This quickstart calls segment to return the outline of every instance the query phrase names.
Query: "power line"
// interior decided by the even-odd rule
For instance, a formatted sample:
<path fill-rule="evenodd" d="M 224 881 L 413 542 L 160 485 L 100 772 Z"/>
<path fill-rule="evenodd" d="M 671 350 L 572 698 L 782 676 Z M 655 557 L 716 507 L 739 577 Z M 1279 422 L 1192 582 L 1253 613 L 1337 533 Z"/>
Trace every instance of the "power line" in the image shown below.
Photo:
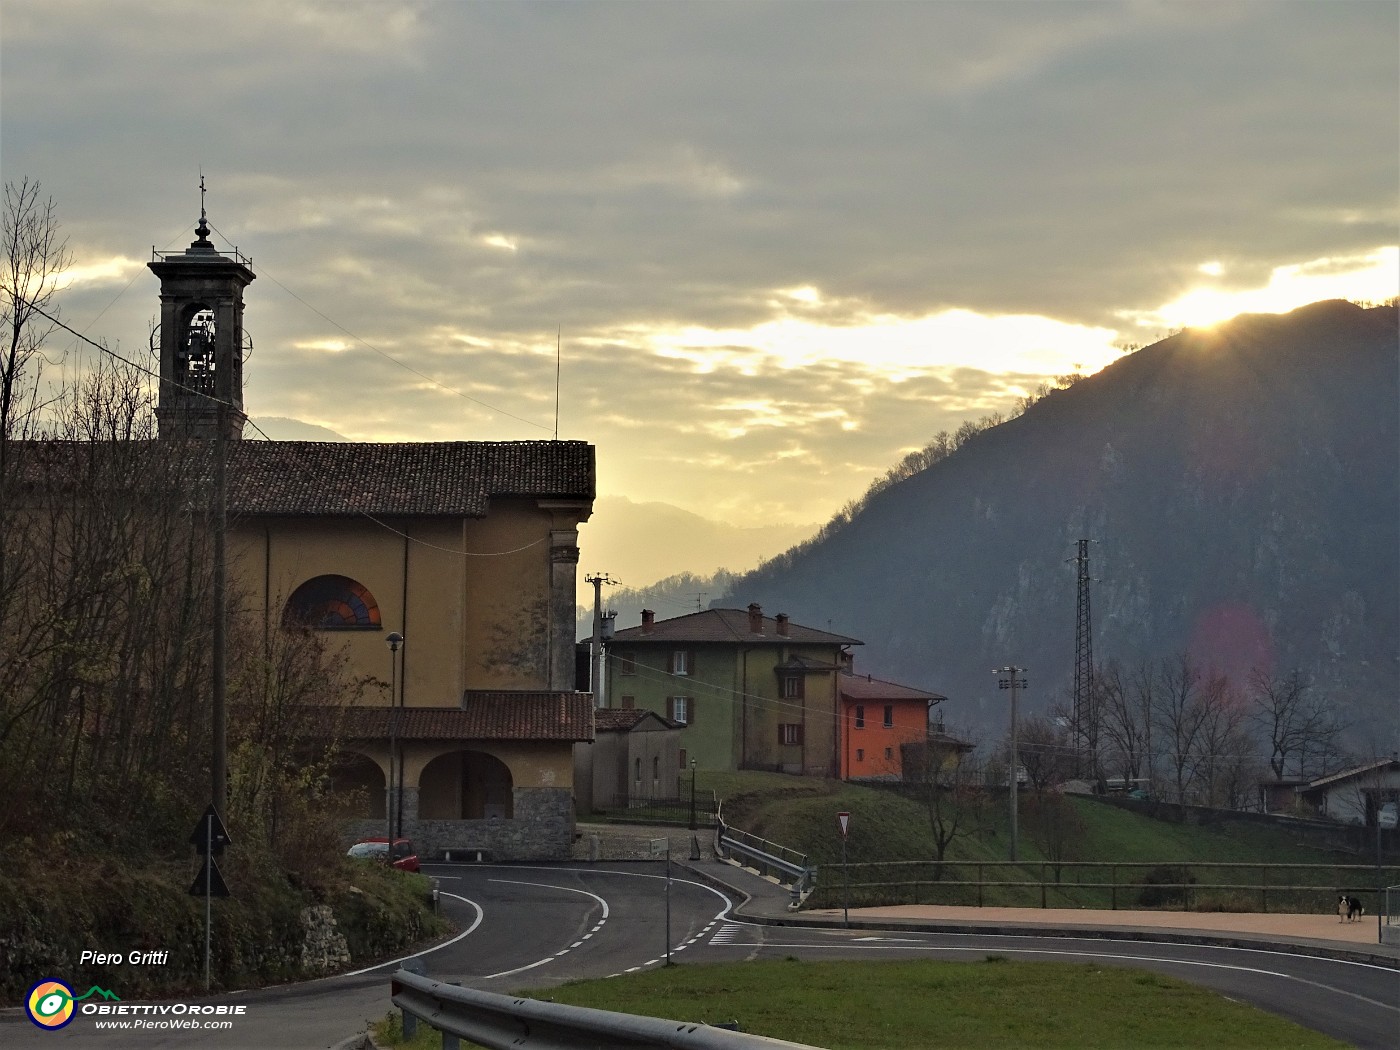
<path fill-rule="evenodd" d="M 405 540 L 439 552 L 468 557 L 498 557 L 512 555 L 543 543 L 544 537 L 512 550 L 494 552 L 474 552 L 443 547 L 412 536 L 386 523 L 368 512 L 348 508 L 350 512 Z M 165 384 L 174 385 L 174 380 L 168 379 L 142 365 L 130 360 L 73 328 L 29 301 L 17 296 L 19 300 L 55 325 L 108 356 L 136 371 Z M 312 475 L 293 459 L 289 458 L 286 444 L 273 439 L 249 419 L 248 424 L 278 452 L 291 469 L 305 479 L 313 480 Z M 188 392 L 215 404 L 231 408 L 237 407 L 230 402 L 209 393 L 194 390 Z"/>

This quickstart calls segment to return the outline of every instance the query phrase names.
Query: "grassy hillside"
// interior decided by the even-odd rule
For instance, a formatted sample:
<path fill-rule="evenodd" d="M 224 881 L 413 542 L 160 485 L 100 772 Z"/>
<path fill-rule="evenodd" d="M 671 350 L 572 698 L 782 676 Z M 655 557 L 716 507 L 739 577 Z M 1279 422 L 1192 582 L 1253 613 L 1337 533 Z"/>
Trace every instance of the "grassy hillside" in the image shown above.
<path fill-rule="evenodd" d="M 1032 882 L 1054 878 L 1054 862 L 1060 860 L 1064 882 L 1185 882 L 1254 885 L 1261 881 L 1259 865 L 1327 865 L 1315 871 L 1288 871 L 1286 882 L 1317 887 L 1314 893 L 1273 893 L 1264 903 L 1276 910 L 1316 910 L 1339 887 L 1372 887 L 1374 879 L 1335 869 L 1336 865 L 1366 864 L 1370 858 L 1332 852 L 1301 841 L 1293 830 L 1242 821 L 1225 821 L 1207 826 L 1189 825 L 1124 810 L 1091 798 L 1067 796 L 1058 836 L 1038 828 L 1031 797 L 1021 796 L 1017 869 L 995 868 L 1009 856 L 1010 821 L 1006 795 L 994 795 L 965 819 L 965 830 L 948 846 L 944 867 L 933 870 L 934 844 L 926 809 L 917 801 L 886 789 L 775 774 L 701 774 L 701 782 L 723 798 L 725 822 L 808 855 L 809 863 L 828 870 L 812 903 L 831 907 L 842 853 L 836 813 L 851 813 L 847 853 L 853 883 L 901 883 L 852 895 L 852 903 L 873 903 L 928 899 L 929 883 L 944 882 L 943 903 L 1040 904 L 1038 887 L 995 888 L 979 897 L 975 891 L 955 892 L 945 884 L 960 881 Z M 1094 906 L 1181 906 L 1180 895 L 1099 890 L 1074 888 L 1052 891 L 1048 904 Z M 1263 902 L 1256 890 L 1193 891 L 1192 906 L 1200 910 L 1261 910 Z M 1073 861 L 1120 865 L 1116 871 L 1073 867 Z M 1180 868 L 1209 863 L 1238 865 L 1229 869 Z M 912 870 L 887 862 L 926 862 Z M 1262 876 L 1272 885 L 1283 880 Z"/>

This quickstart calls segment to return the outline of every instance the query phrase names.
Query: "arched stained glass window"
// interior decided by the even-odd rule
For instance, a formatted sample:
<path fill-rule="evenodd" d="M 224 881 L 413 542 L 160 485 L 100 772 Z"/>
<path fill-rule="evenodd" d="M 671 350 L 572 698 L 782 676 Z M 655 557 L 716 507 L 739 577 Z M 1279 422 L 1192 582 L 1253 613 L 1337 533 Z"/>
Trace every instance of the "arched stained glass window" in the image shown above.
<path fill-rule="evenodd" d="M 310 579 L 298 587 L 289 598 L 284 611 L 284 624 L 300 625 L 322 630 L 381 629 L 381 620 L 378 605 L 368 589 L 356 581 L 342 575 L 324 575 Z"/>

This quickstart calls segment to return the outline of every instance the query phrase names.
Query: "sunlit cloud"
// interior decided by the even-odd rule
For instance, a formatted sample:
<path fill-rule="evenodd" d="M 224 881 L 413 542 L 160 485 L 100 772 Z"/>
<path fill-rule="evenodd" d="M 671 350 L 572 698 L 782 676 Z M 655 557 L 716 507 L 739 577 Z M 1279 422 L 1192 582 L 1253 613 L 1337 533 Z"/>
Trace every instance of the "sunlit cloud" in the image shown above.
<path fill-rule="evenodd" d="M 1120 311 L 1120 316 L 1138 326 L 1152 329 L 1209 326 L 1243 313 L 1284 313 L 1313 302 L 1336 298 L 1380 302 L 1400 295 L 1400 248 L 1390 245 L 1362 255 L 1326 258 L 1275 267 L 1263 287 L 1236 289 L 1201 286 L 1156 309 L 1140 311 Z"/>
<path fill-rule="evenodd" d="M 1208 276 L 1217 277 L 1224 275 L 1225 269 L 1222 263 L 1218 261 L 1208 261 L 1200 264 L 1197 268 L 1199 272 Z"/>
<path fill-rule="evenodd" d="M 482 243 L 490 247 L 506 250 L 513 252 L 518 251 L 518 239 L 499 233 L 485 234 L 481 239 Z"/>
<path fill-rule="evenodd" d="M 1013 372 L 1049 375 L 1067 372 L 1074 363 L 1082 370 L 1095 371 L 1122 355 L 1113 345 L 1117 333 L 1109 329 L 1068 323 L 1035 316 L 987 316 L 968 310 L 948 310 L 914 319 L 884 314 L 852 317 L 849 324 L 820 323 L 796 317 L 776 318 L 747 329 L 712 329 L 694 325 L 631 328 L 621 339 L 641 344 L 655 354 L 687 360 L 701 373 L 728 365 L 766 363 L 786 369 L 806 368 L 821 362 L 840 362 L 861 368 L 894 382 L 947 367 L 968 364 L 989 372 Z"/>
<path fill-rule="evenodd" d="M 55 277 L 53 287 L 59 291 L 77 285 L 97 285 L 123 283 L 131 278 L 134 272 L 144 268 L 144 263 L 125 256 L 114 256 L 109 258 L 70 266 Z"/>

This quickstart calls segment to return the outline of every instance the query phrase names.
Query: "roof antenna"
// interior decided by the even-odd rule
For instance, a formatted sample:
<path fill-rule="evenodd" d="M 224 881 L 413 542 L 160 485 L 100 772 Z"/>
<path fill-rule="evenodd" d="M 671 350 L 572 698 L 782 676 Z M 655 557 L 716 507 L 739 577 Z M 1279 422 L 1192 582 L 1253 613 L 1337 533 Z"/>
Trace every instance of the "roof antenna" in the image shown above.
<path fill-rule="evenodd" d="M 562 327 L 557 325 L 556 338 L 556 403 L 555 407 L 553 440 L 558 441 L 560 401 L 560 379 L 562 364 Z"/>

